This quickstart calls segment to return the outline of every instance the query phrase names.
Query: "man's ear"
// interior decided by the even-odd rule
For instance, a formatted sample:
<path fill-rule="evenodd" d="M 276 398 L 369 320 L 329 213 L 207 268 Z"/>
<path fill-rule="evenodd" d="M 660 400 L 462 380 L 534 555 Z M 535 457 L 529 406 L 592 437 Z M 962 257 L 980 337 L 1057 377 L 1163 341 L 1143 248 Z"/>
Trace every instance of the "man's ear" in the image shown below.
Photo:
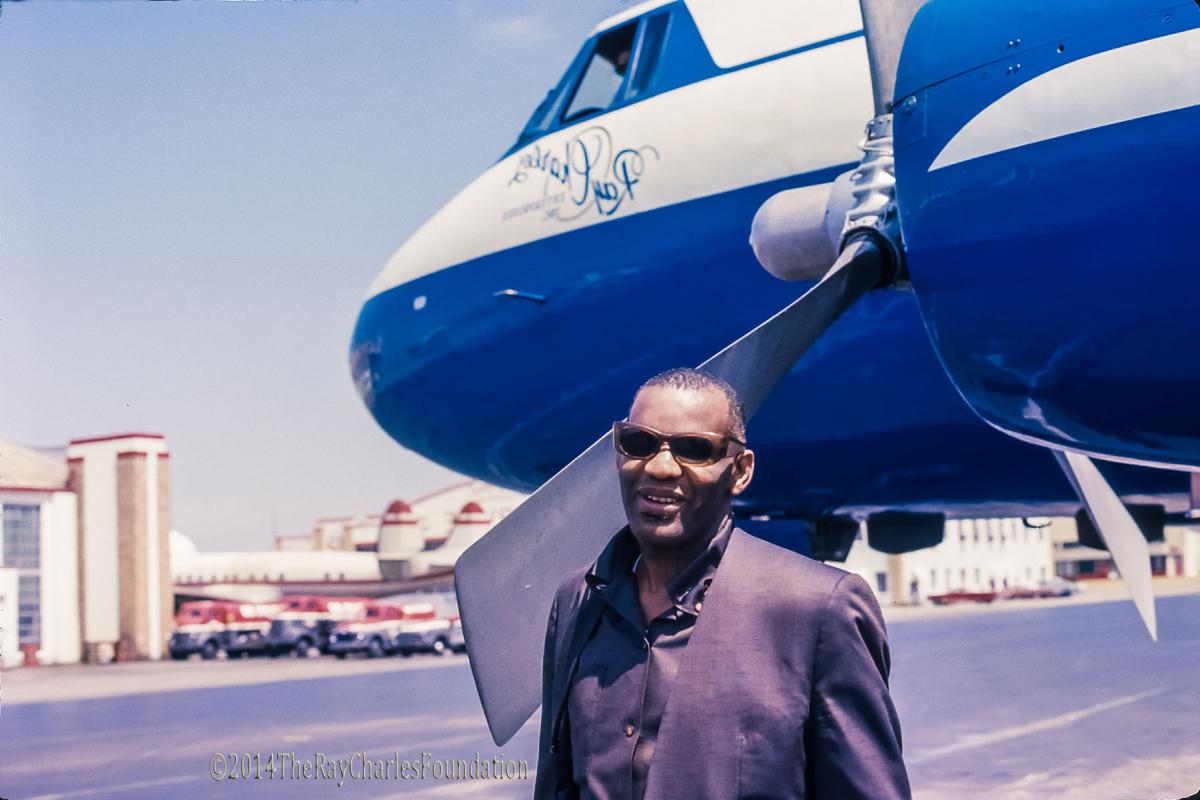
<path fill-rule="evenodd" d="M 746 489 L 752 480 L 755 464 L 755 456 L 752 450 L 746 449 L 734 458 L 734 480 L 731 492 L 733 496 L 738 496 Z"/>

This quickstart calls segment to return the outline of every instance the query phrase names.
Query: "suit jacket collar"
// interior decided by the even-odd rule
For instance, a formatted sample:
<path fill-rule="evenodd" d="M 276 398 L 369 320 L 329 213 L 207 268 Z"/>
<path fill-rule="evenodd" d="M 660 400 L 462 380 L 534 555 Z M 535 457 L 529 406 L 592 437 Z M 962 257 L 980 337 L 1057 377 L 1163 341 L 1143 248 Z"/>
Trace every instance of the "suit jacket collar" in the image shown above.
<path fill-rule="evenodd" d="M 733 517 L 727 517 L 722 523 L 706 548 L 682 569 L 668 582 L 667 589 L 673 603 L 679 611 L 695 615 L 699 613 L 697 606 L 706 594 L 729 542 L 733 529 Z M 601 592 L 620 581 L 630 578 L 640 555 L 638 543 L 627 525 L 612 538 L 585 576 L 585 582 L 589 588 Z"/>

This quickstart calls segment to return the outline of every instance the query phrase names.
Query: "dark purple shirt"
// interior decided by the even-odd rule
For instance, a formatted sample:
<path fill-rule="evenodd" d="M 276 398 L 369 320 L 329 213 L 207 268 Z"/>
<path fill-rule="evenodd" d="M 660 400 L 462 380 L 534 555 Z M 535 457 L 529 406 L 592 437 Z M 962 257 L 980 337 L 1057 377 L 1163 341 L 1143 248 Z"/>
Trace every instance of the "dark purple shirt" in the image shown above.
<path fill-rule="evenodd" d="M 574 775 L 583 799 L 610 800 L 617 798 L 643 798 L 660 724 L 684 652 L 732 530 L 732 519 L 726 520 L 707 548 L 667 583 L 673 605 L 648 623 L 643 618 L 634 573 L 641 550 L 627 527 L 610 544 L 586 578 L 606 606 L 594 631 L 582 651 L 567 702 Z"/>

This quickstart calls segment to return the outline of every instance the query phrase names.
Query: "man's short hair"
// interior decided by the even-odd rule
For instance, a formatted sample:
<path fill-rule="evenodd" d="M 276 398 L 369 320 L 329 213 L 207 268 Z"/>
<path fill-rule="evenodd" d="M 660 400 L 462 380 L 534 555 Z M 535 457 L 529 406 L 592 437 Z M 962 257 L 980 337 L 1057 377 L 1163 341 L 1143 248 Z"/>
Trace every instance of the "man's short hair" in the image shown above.
<path fill-rule="evenodd" d="M 645 389 L 652 387 L 666 387 L 685 390 L 700 390 L 709 389 L 718 391 L 725 396 L 729 410 L 730 421 L 728 434 L 744 442 L 746 438 L 746 427 L 744 406 L 736 389 L 724 380 L 701 370 L 689 368 L 676 368 L 655 375 L 642 384 L 635 394 L 635 398 Z"/>

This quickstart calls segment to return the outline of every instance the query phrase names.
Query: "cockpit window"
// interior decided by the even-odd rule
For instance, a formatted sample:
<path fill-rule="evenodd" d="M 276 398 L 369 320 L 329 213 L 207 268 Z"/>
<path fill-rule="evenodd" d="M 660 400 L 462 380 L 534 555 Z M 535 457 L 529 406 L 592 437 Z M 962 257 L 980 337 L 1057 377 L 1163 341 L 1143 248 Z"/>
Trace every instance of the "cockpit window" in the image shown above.
<path fill-rule="evenodd" d="M 561 119 L 564 124 L 592 114 L 604 111 L 617 99 L 628 71 L 637 25 L 636 20 L 603 35 L 597 39 L 595 47 L 573 96 Z"/>
<path fill-rule="evenodd" d="M 685 62 L 682 73 L 679 64 L 667 69 L 674 61 L 664 55 L 669 47 L 679 47 L 690 43 L 686 35 L 690 32 L 696 48 L 704 50 L 697 31 L 681 23 L 691 23 L 685 9 L 668 7 L 630 21 L 589 40 L 577 55 L 559 83 L 547 93 L 521 132 L 513 149 L 556 129 L 624 104 L 641 100 L 665 89 L 674 88 L 705 76 L 702 72 L 692 74 L 690 62 Z M 683 43 L 668 45 L 668 38 Z"/>
<path fill-rule="evenodd" d="M 630 99 L 642 96 L 653 89 L 661 57 L 670 15 L 666 12 L 649 17 L 645 20 L 637 57 L 634 66 L 634 72 L 627 94 Z"/>

